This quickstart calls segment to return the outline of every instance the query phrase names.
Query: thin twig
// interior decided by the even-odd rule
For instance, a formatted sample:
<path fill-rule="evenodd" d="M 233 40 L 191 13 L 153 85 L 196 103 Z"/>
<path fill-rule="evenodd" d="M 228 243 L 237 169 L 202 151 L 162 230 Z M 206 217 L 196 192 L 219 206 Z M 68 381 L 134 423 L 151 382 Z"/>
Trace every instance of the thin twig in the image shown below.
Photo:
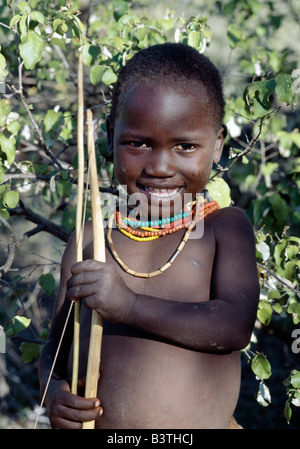
<path fill-rule="evenodd" d="M 59 170 L 63 170 L 63 168 L 59 161 L 56 158 L 52 152 L 47 146 L 45 143 L 42 133 L 36 121 L 33 116 L 25 97 L 22 91 L 22 86 L 19 90 L 13 85 L 8 84 L 8 86 L 12 91 L 15 95 L 19 96 L 20 99 L 28 115 L 34 130 L 36 133 L 45 153 L 51 160 L 54 167 Z"/>
<path fill-rule="evenodd" d="M 299 290 L 296 289 L 290 281 L 275 273 L 271 270 L 267 268 L 263 265 L 258 262 L 257 263 L 258 267 L 263 270 L 271 276 L 273 277 L 283 285 L 293 292 L 295 294 L 300 298 L 299 294 Z"/>
<path fill-rule="evenodd" d="M 8 244 L 7 249 L 8 256 L 7 257 L 5 264 L 1 267 L 0 268 L 0 278 L 2 275 L 2 273 L 6 273 L 9 269 L 11 266 L 13 262 L 15 253 L 15 249 L 19 244 L 19 243 L 9 223 L 0 215 L 0 223 L 1 223 L 5 226 L 9 233 L 12 240 L 12 242 Z"/>
<path fill-rule="evenodd" d="M 258 140 L 262 133 L 266 125 L 266 123 L 264 126 L 265 119 L 268 118 L 271 120 L 271 118 L 280 110 L 280 106 L 274 110 L 260 118 L 260 122 L 258 131 L 254 137 L 251 140 L 245 149 L 231 160 L 231 162 L 225 167 L 218 166 L 218 168 L 215 173 L 211 176 L 210 180 L 214 179 L 217 176 L 221 173 L 227 171 L 229 171 L 232 166 L 239 160 L 251 152 L 254 146 Z"/>

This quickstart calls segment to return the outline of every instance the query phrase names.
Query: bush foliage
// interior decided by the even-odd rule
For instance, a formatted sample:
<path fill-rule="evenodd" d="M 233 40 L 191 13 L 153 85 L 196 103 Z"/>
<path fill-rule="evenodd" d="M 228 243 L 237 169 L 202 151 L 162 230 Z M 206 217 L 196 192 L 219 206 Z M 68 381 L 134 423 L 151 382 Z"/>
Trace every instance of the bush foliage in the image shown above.
<path fill-rule="evenodd" d="M 286 331 L 291 342 L 299 336 L 292 331 L 300 327 L 299 271 L 300 213 L 299 181 L 300 161 L 299 100 L 300 78 L 299 55 L 294 47 L 278 43 L 273 37 L 286 27 L 286 16 L 296 28 L 300 15 L 299 6 L 291 0 L 287 12 L 274 1 L 244 0 L 212 1 L 204 15 L 189 16 L 168 9 L 159 17 L 153 16 L 148 2 L 113 0 L 109 2 L 89 2 L 53 0 L 36 0 L 20 1 L 9 0 L 1 2 L 0 39 L 0 219 L 3 247 L 6 251 L 1 258 L 0 277 L 1 300 L 0 317 L 9 339 L 33 327 L 32 338 L 24 340 L 21 346 L 23 361 L 28 364 L 37 356 L 47 334 L 47 323 L 38 320 L 34 313 L 39 295 L 54 296 L 57 284 L 56 263 L 32 268 L 33 279 L 22 274 L 19 256 L 30 240 L 39 234 L 42 240 L 47 232 L 64 244 L 74 227 L 76 204 L 77 163 L 76 147 L 77 119 L 77 73 L 78 55 L 82 55 L 85 77 L 85 107 L 94 110 L 101 190 L 113 193 L 112 163 L 107 156 L 105 132 L 105 117 L 109 110 L 112 89 L 120 69 L 133 53 L 152 44 L 173 41 L 187 43 L 210 56 L 223 73 L 226 99 L 226 122 L 229 132 L 222 161 L 213 171 L 207 191 L 224 207 L 232 202 L 246 211 L 252 221 L 256 237 L 257 261 L 261 284 L 261 294 L 257 318 L 263 327 L 279 326 Z M 243 352 L 259 382 L 257 399 L 265 406 L 271 401 L 266 382 L 273 372 L 267 354 L 255 353 L 250 344 Z M 287 380 L 283 379 L 287 394 L 285 414 L 287 421 L 291 419 L 292 407 L 300 404 L 300 372 L 294 369 Z M 222 17 L 226 25 L 222 42 L 234 62 L 226 65 L 222 59 L 212 51 L 214 39 L 210 26 L 215 17 Z"/>

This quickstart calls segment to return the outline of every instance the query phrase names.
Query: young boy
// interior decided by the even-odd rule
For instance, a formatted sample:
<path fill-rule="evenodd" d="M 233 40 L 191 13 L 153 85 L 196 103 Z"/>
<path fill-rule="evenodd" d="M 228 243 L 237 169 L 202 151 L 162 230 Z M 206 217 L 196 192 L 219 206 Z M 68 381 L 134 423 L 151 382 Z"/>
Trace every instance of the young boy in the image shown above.
<path fill-rule="evenodd" d="M 128 196 L 140 198 L 138 207 L 129 206 L 127 214 L 139 210 L 138 221 L 116 214 L 117 227 L 111 224 L 108 233 L 106 264 L 93 260 L 92 226 L 87 222 L 84 235 L 84 262 L 76 263 L 75 237 L 71 238 L 62 261 L 61 282 L 49 339 L 41 355 L 40 374 L 42 389 L 45 385 L 69 305 L 71 300 L 81 300 L 81 328 L 80 383 L 84 384 L 89 338 L 91 309 L 95 309 L 104 319 L 98 398 L 84 398 L 70 393 L 72 328 L 70 323 L 55 369 L 46 398 L 51 425 L 55 428 L 80 428 L 83 421 L 96 420 L 96 428 L 143 428 L 186 429 L 227 428 L 237 403 L 240 385 L 240 350 L 248 344 L 255 320 L 259 291 L 252 226 L 245 214 L 235 207 L 214 210 L 216 203 L 208 203 L 203 235 L 197 234 L 200 222 L 194 205 L 186 205 L 186 198 L 199 198 L 209 179 L 213 163 L 219 162 L 226 132 L 222 123 L 224 106 L 221 81 L 217 70 L 207 58 L 188 46 L 179 44 L 164 44 L 151 47 L 136 54 L 122 70 L 114 93 L 111 114 L 107 121 L 109 149 L 114 157 L 115 174 L 120 184 L 126 186 Z M 196 225 L 195 237 L 182 224 L 180 208 L 184 211 L 185 220 Z"/>

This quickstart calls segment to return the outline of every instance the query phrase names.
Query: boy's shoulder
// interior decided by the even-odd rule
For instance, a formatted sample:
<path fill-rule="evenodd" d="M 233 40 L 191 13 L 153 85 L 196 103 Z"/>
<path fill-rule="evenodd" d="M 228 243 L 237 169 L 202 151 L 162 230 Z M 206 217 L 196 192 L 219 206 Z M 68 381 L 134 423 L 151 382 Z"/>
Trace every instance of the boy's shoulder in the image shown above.
<path fill-rule="evenodd" d="M 245 233 L 251 235 L 253 234 L 253 227 L 251 222 L 249 218 L 245 212 L 241 209 L 235 206 L 231 206 L 227 207 L 221 208 L 217 211 L 211 216 L 212 220 L 212 226 L 216 236 L 232 235 L 238 233 Z"/>
<path fill-rule="evenodd" d="M 216 214 L 214 214 L 218 220 L 246 220 L 250 221 L 246 213 L 240 208 L 236 206 L 229 206 L 225 207 L 219 208 Z"/>

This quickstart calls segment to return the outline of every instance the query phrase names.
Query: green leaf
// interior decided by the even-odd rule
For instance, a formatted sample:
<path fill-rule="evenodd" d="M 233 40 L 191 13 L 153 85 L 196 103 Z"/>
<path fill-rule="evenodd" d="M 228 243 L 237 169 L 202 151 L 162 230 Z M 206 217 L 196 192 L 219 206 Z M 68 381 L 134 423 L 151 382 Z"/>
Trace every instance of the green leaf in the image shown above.
<path fill-rule="evenodd" d="M 300 371 L 298 371 L 294 370 L 293 373 L 290 378 L 292 386 L 297 389 L 300 389 Z"/>
<path fill-rule="evenodd" d="M 19 201 L 19 192 L 15 191 L 7 191 L 4 196 L 4 203 L 8 208 L 13 209 L 16 207 Z"/>
<path fill-rule="evenodd" d="M 59 46 L 64 52 L 66 49 L 65 42 L 66 41 L 62 38 L 54 37 L 56 38 L 52 38 L 50 42 L 52 46 L 53 45 L 55 45 Z"/>
<path fill-rule="evenodd" d="M 276 85 L 275 86 L 275 92 L 279 101 L 284 102 L 288 105 L 291 103 L 293 96 L 292 86 L 293 82 L 291 75 L 282 73 L 281 73 L 276 76 L 275 81 Z"/>
<path fill-rule="evenodd" d="M 72 184 L 70 180 L 65 180 L 61 178 L 57 181 L 57 187 L 58 193 L 60 196 L 67 197 L 69 196 L 72 188 Z"/>
<path fill-rule="evenodd" d="M 111 68 L 108 68 L 103 75 L 102 80 L 102 82 L 108 86 L 109 86 L 117 81 L 117 76 Z"/>
<path fill-rule="evenodd" d="M 269 405 L 271 402 L 271 397 L 269 389 L 265 384 L 263 380 L 261 380 L 259 384 L 259 389 L 256 396 L 256 399 L 259 404 L 265 407 Z"/>
<path fill-rule="evenodd" d="M 63 116 L 62 112 L 57 112 L 53 110 L 48 110 L 44 119 L 45 131 L 47 132 L 49 132 L 53 129 L 57 129 L 61 124 L 61 123 Z"/>
<path fill-rule="evenodd" d="M 279 163 L 275 162 L 268 162 L 261 166 L 261 171 L 264 176 L 267 176 L 272 175 L 279 166 Z"/>
<path fill-rule="evenodd" d="M 21 35 L 27 35 L 28 29 L 28 17 L 27 15 L 23 15 L 21 18 L 21 20 L 19 22 L 19 26 L 21 33 Z"/>
<path fill-rule="evenodd" d="M 287 257 L 291 260 L 295 258 L 299 253 L 299 247 L 295 245 L 290 245 L 292 246 L 287 247 L 286 251 Z"/>
<path fill-rule="evenodd" d="M 19 1 L 16 6 L 25 14 L 27 13 L 28 15 L 31 11 L 31 8 L 27 2 L 22 0 L 23 1 Z"/>
<path fill-rule="evenodd" d="M 270 323 L 272 317 L 273 309 L 271 305 L 268 301 L 261 301 L 260 300 L 258 309 L 257 314 L 258 319 L 260 320 L 262 324 L 267 325 Z"/>
<path fill-rule="evenodd" d="M 55 291 L 55 280 L 52 274 L 50 273 L 40 275 L 39 282 L 40 285 L 47 295 L 51 296 Z"/>
<path fill-rule="evenodd" d="M 16 135 L 17 135 L 21 125 L 20 124 L 18 121 L 14 121 L 10 122 L 7 126 L 7 128 L 11 134 L 15 136 Z"/>
<path fill-rule="evenodd" d="M 238 25 L 234 24 L 230 24 L 228 27 L 227 34 L 227 38 L 229 42 L 229 44 L 232 49 L 235 48 L 243 37 L 243 35 L 242 31 Z"/>
<path fill-rule="evenodd" d="M 9 114 L 11 110 L 11 105 L 6 101 L 8 100 L 0 100 L 0 127 L 4 127 L 6 124 L 7 119 Z"/>
<path fill-rule="evenodd" d="M 128 6 L 128 1 L 124 0 L 113 0 L 113 15 L 116 21 L 117 21 L 128 12 L 129 7 Z"/>
<path fill-rule="evenodd" d="M 39 0 L 29 0 L 29 5 L 30 3 L 31 8 L 36 8 L 37 4 L 38 6 Z"/>
<path fill-rule="evenodd" d="M 226 181 L 221 178 L 216 177 L 208 183 L 206 187 L 208 191 L 214 200 L 218 202 L 221 208 L 229 206 L 231 203 L 230 189 Z"/>
<path fill-rule="evenodd" d="M 188 35 L 188 45 L 189 45 L 195 48 L 198 48 L 200 43 L 201 37 L 201 33 L 198 31 L 191 31 Z"/>
<path fill-rule="evenodd" d="M 55 175 L 53 175 L 50 179 L 49 187 L 50 187 L 51 192 L 54 192 L 52 193 L 56 192 L 56 182 Z"/>
<path fill-rule="evenodd" d="M 255 355 L 255 356 L 252 361 L 251 366 L 252 370 L 256 376 L 260 379 L 268 379 L 271 375 L 272 374 L 271 370 L 271 366 L 266 357 L 263 353 L 262 353 Z"/>
<path fill-rule="evenodd" d="M 279 193 L 274 193 L 271 197 L 270 195 L 269 201 L 272 206 L 272 208 L 273 212 L 278 224 L 280 225 L 285 223 L 287 217 L 289 212 L 289 206 L 285 200 L 283 199 Z"/>
<path fill-rule="evenodd" d="M 15 157 L 15 146 L 16 142 L 14 137 L 12 136 L 8 138 L 7 138 L 2 134 L 0 134 L 0 148 L 2 152 L 6 154 L 7 162 L 10 166 L 13 162 Z"/>
<path fill-rule="evenodd" d="M 55 18 L 53 22 L 53 30 L 55 31 L 59 31 L 58 28 L 59 27 L 65 22 L 63 20 L 59 18 Z"/>
<path fill-rule="evenodd" d="M 291 419 L 292 414 L 292 410 L 290 406 L 291 398 L 288 398 L 285 404 L 284 411 L 284 415 L 287 421 L 287 423 L 289 423 Z"/>
<path fill-rule="evenodd" d="M 17 334 L 22 331 L 28 327 L 31 321 L 32 320 L 25 317 L 16 315 L 6 324 L 5 328 L 5 332 L 7 337 L 11 337 Z"/>
<path fill-rule="evenodd" d="M 265 261 L 268 260 L 268 259 L 270 255 L 270 249 L 268 245 L 264 242 L 260 242 L 256 244 L 256 249 L 258 254 L 257 254 L 261 259 Z"/>
<path fill-rule="evenodd" d="M 274 311 L 279 314 L 282 312 L 282 308 L 281 304 L 277 303 L 274 303 L 273 306 Z"/>
<path fill-rule="evenodd" d="M 140 27 L 136 30 L 136 34 L 139 41 L 143 41 L 149 32 L 149 30 L 143 26 L 144 27 Z"/>
<path fill-rule="evenodd" d="M 30 17 L 34 20 L 35 20 L 40 23 L 43 24 L 45 23 L 45 18 L 43 14 L 37 11 L 33 11 L 30 15 Z"/>
<path fill-rule="evenodd" d="M 260 117 L 264 115 L 268 112 L 271 107 L 270 96 L 274 93 L 275 87 L 275 79 L 269 79 L 271 80 L 255 81 L 249 84 L 246 88 L 244 92 L 244 98 L 247 109 L 251 112 L 256 116 Z"/>
<path fill-rule="evenodd" d="M 30 70 L 34 69 L 35 65 L 41 60 L 42 55 L 42 51 L 44 47 L 44 42 L 40 35 L 34 31 L 30 30 L 26 36 L 21 37 L 22 42 L 19 47 L 21 56 L 24 61 L 26 69 Z"/>
<path fill-rule="evenodd" d="M 82 49 L 82 56 L 84 65 L 89 66 L 94 63 L 97 57 L 99 56 L 100 52 L 100 48 L 97 46 L 91 45 L 87 43 L 87 44 L 84 45 Z"/>
<path fill-rule="evenodd" d="M 16 14 L 11 20 L 10 23 L 10 27 L 13 28 L 16 23 L 20 20 L 22 16 L 20 14 Z"/>
<path fill-rule="evenodd" d="M 91 82 L 93 85 L 97 85 L 101 80 L 103 75 L 104 69 L 104 67 L 99 65 L 96 65 L 92 67 L 90 71 L 90 78 Z"/>
<path fill-rule="evenodd" d="M 40 345 L 36 343 L 34 343 L 22 342 L 20 349 L 22 353 L 22 359 L 24 363 L 29 363 L 39 355 L 40 351 Z"/>
<path fill-rule="evenodd" d="M 0 53 L 0 81 L 4 80 L 3 79 L 8 73 L 6 69 L 6 60 L 4 56 Z"/>

